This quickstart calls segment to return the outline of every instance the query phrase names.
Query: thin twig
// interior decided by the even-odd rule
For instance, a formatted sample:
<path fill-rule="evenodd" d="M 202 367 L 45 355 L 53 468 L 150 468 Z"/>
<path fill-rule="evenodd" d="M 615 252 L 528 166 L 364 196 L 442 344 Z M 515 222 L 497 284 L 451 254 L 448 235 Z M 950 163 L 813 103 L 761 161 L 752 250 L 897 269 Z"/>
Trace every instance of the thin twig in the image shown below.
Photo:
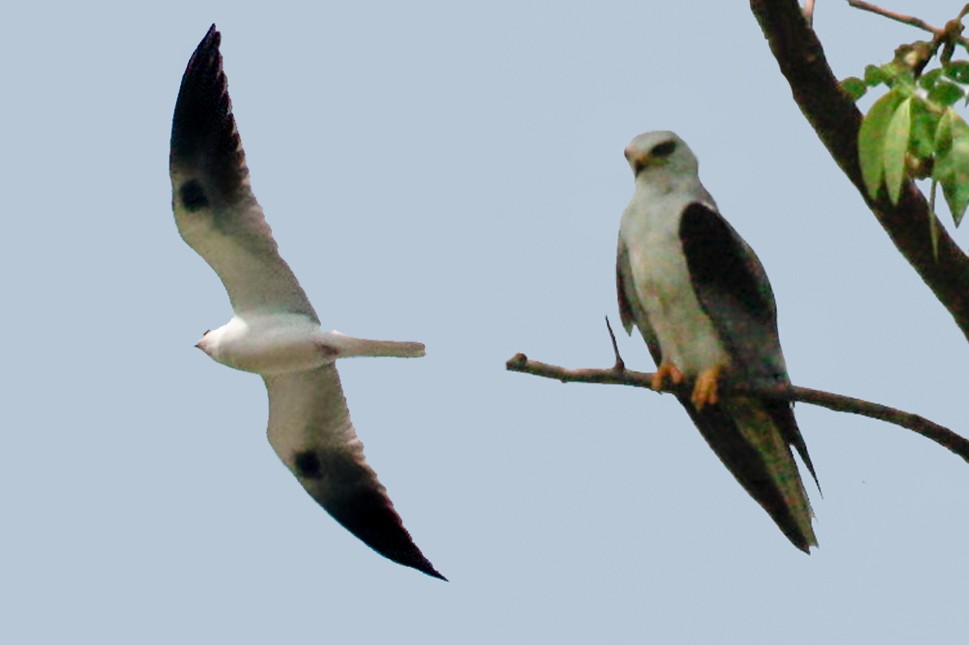
<path fill-rule="evenodd" d="M 848 0 L 849 6 L 874 13 L 882 16 L 929 32 L 938 38 L 943 38 L 946 34 L 946 29 L 935 27 L 917 17 L 898 13 L 861 0 Z M 960 36 L 956 39 L 964 45 L 969 45 L 969 40 Z M 960 13 L 960 19 L 966 14 Z M 969 4 L 963 10 L 969 9 Z"/>
<path fill-rule="evenodd" d="M 909 429 L 941 445 L 969 462 L 969 440 L 944 427 L 918 415 L 887 406 L 855 398 L 824 391 L 796 386 L 754 386 L 735 384 L 725 381 L 719 387 L 721 393 L 754 395 L 767 399 L 813 404 L 836 411 L 856 414 L 880 420 Z M 624 385 L 651 389 L 652 374 L 622 369 L 569 369 L 528 359 L 524 354 L 519 353 L 507 361 L 506 368 L 510 371 L 525 373 L 566 382 L 575 382 Z M 671 392 L 689 395 L 693 384 L 686 382 L 677 385 L 664 385 L 660 392 Z"/>
<path fill-rule="evenodd" d="M 617 342 L 610 322 L 607 315 L 605 319 L 607 327 L 610 337 L 616 361 L 614 365 L 613 369 L 617 371 L 625 371 L 625 365 L 619 351 Z"/>

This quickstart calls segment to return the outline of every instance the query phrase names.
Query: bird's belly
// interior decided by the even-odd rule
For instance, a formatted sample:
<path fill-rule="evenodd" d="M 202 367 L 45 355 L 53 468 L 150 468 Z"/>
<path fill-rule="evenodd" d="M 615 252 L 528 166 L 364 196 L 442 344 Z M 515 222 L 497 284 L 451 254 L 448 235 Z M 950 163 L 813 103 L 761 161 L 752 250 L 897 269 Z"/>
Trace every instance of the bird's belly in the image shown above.
<path fill-rule="evenodd" d="M 209 355 L 215 360 L 235 369 L 267 375 L 306 371 L 334 362 L 336 352 L 320 341 L 321 333 L 318 327 L 306 318 L 291 316 L 285 318 L 277 317 L 244 321 L 235 318 L 222 328 L 209 333 L 221 332 L 218 352 Z"/>
<path fill-rule="evenodd" d="M 673 363 L 684 374 L 694 376 L 715 366 L 726 366 L 729 362 L 729 357 L 710 319 L 703 310 L 695 294 L 683 253 L 652 253 L 633 265 L 638 267 L 636 282 L 643 295 L 643 304 L 660 346 L 663 361 Z M 648 246 L 652 248 L 680 249 L 679 238 Z"/>

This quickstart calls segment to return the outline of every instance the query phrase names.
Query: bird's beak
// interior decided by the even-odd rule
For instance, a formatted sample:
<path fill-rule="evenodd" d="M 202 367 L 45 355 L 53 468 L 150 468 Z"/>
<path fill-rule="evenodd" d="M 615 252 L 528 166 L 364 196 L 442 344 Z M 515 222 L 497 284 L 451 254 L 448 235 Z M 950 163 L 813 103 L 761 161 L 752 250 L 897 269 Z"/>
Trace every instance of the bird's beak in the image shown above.
<path fill-rule="evenodd" d="M 650 165 L 649 153 L 642 152 L 631 146 L 627 146 L 623 154 L 626 154 L 626 161 L 628 161 L 633 170 L 633 175 L 637 178 L 643 169 Z"/>
<path fill-rule="evenodd" d="M 634 176 L 638 176 L 641 171 L 648 167 L 659 166 L 665 164 L 667 160 L 662 158 L 651 157 L 648 152 L 644 152 L 637 149 L 630 145 L 624 150 L 624 154 L 634 172 Z"/>

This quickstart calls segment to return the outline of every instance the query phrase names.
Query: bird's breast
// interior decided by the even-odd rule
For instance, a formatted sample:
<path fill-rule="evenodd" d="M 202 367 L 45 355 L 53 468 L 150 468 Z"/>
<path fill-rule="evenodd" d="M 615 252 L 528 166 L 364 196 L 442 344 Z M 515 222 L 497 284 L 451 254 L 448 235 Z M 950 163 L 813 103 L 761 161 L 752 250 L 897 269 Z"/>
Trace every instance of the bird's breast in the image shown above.
<path fill-rule="evenodd" d="M 300 314 L 269 314 L 243 317 L 236 316 L 225 325 L 206 334 L 198 346 L 216 361 L 239 370 L 269 375 L 311 370 L 334 361 L 336 354 L 320 341 L 321 332 L 317 323 Z"/>
<path fill-rule="evenodd" d="M 679 219 L 663 209 L 637 207 L 633 204 L 624 216 L 621 232 L 628 251 L 636 293 L 659 342 L 663 361 L 672 362 L 685 374 L 694 376 L 716 365 L 728 365 L 729 357 L 711 320 L 703 310 L 694 289 L 679 234 Z"/>

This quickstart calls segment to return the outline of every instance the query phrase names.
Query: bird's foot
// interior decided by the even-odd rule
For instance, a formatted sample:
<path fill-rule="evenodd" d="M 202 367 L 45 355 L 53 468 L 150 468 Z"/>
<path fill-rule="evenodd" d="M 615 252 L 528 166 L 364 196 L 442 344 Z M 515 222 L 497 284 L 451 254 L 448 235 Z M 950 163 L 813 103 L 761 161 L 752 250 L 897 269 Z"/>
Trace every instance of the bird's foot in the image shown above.
<path fill-rule="evenodd" d="M 701 372 L 697 377 L 691 397 L 691 401 L 698 410 L 702 410 L 705 405 L 716 405 L 719 399 L 718 394 L 718 381 L 722 366 L 716 366 L 707 370 Z"/>
<path fill-rule="evenodd" d="M 651 388 L 655 390 L 660 390 L 664 387 L 664 382 L 668 378 L 671 383 L 677 385 L 683 382 L 684 376 L 682 373 L 673 363 L 664 361 L 658 367 L 656 371 L 651 378 Z"/>

